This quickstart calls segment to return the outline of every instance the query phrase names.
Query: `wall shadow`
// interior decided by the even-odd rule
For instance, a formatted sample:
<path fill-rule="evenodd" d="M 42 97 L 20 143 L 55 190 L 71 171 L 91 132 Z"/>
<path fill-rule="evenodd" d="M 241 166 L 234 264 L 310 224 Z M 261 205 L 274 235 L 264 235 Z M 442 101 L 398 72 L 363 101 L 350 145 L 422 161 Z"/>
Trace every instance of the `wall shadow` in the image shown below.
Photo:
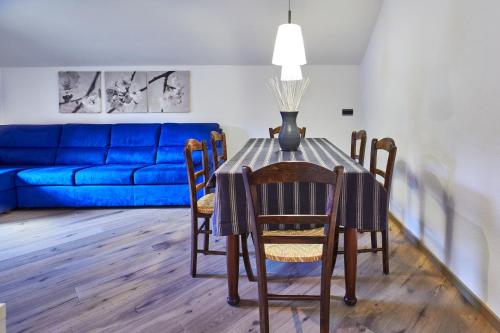
<path fill-rule="evenodd" d="M 473 292 L 481 299 L 486 300 L 488 293 L 488 278 L 490 254 L 487 237 L 484 232 L 486 225 L 494 221 L 493 206 L 489 198 L 461 184 L 449 167 L 445 165 L 432 156 L 428 155 L 420 157 L 418 169 L 413 169 L 405 160 L 398 160 L 395 166 L 394 182 L 400 182 L 400 186 L 406 186 L 406 193 L 400 193 L 406 197 L 399 212 L 404 218 L 406 227 L 411 230 L 418 230 L 415 236 Z M 392 197 L 398 194 L 393 192 Z M 461 206 L 457 207 L 459 201 Z"/>

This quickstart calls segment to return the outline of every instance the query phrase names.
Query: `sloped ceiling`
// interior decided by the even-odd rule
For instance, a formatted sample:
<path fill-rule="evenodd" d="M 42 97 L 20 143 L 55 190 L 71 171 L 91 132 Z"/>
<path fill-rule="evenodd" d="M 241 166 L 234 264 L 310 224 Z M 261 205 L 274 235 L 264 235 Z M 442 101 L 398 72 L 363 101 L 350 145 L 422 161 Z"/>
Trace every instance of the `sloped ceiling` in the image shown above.
<path fill-rule="evenodd" d="M 190 64 L 195 65 L 261 65 L 270 64 L 276 30 L 279 24 L 287 22 L 288 0 L 0 0 L 0 66 L 61 66 Z M 293 22 L 300 24 L 303 30 L 309 64 L 359 64 L 362 58 L 383 0 L 292 0 Z"/>

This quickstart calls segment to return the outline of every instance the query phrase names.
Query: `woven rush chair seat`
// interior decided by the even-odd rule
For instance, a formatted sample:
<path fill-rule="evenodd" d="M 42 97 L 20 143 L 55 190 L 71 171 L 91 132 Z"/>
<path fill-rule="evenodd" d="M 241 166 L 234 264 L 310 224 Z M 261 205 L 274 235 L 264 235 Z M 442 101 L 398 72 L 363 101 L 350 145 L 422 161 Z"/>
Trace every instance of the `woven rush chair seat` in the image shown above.
<path fill-rule="evenodd" d="M 199 199 L 197 201 L 197 208 L 199 213 L 204 214 L 209 214 L 209 215 L 213 213 L 214 207 L 215 194 L 214 193 L 210 193 L 203 196 Z"/>
<path fill-rule="evenodd" d="M 282 262 L 314 262 L 321 261 L 323 248 L 323 244 L 264 244 L 266 258 L 270 260 Z M 303 230 L 288 230 L 266 231 L 262 234 L 265 236 L 324 236 L 324 228 L 315 228 L 317 229 Z"/>

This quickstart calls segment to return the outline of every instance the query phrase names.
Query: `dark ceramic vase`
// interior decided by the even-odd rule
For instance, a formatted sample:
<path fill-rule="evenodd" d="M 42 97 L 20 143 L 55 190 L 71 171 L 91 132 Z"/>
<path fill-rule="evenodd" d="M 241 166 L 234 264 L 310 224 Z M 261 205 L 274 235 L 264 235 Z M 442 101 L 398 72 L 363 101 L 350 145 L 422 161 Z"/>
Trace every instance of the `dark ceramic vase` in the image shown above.
<path fill-rule="evenodd" d="M 281 129 L 279 133 L 279 144 L 282 151 L 297 151 L 301 141 L 299 129 L 297 125 L 296 120 L 298 112 L 281 112 L 282 122 Z"/>

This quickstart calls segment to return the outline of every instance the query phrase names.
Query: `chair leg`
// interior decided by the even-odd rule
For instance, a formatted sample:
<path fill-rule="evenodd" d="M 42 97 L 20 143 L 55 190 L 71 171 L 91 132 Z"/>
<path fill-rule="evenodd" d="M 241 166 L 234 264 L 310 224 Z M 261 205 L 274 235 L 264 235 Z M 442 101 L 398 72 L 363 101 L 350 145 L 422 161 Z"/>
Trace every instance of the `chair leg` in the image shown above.
<path fill-rule="evenodd" d="M 388 229 L 382 231 L 382 243 L 383 263 L 383 273 L 387 275 L 388 273 L 389 275 L 389 249 L 388 245 L 389 239 L 389 229 L 387 228 Z"/>
<path fill-rule="evenodd" d="M 321 273 L 321 282 L 320 317 L 320 333 L 329 333 L 330 304 L 331 281 L 331 277 L 333 270 L 332 261 L 327 256 L 323 261 L 323 265 Z"/>
<path fill-rule="evenodd" d="M 267 294 L 268 296 L 267 287 L 267 277 L 265 259 L 260 253 L 264 253 L 263 244 L 260 249 L 256 249 L 257 276 L 258 282 L 259 308 L 260 332 L 263 333 L 269 333 L 269 316 L 268 301 Z"/>
<path fill-rule="evenodd" d="M 372 231 L 371 234 L 371 246 L 373 250 L 372 252 L 375 253 L 377 253 L 376 249 L 377 247 L 377 233 L 376 231 Z"/>
<path fill-rule="evenodd" d="M 243 259 L 244 265 L 248 280 L 252 282 L 256 281 L 255 280 L 255 277 L 253 273 L 251 264 L 248 251 L 248 241 L 247 243 L 248 234 L 243 234 L 245 235 L 241 235 L 241 242 Z"/>
<path fill-rule="evenodd" d="M 335 267 L 337 256 L 339 244 L 339 238 L 340 230 L 338 226 L 336 226 L 334 236 L 334 250 L 333 248 L 334 253 L 332 263 L 332 276 L 334 268 Z"/>
<path fill-rule="evenodd" d="M 197 216 L 193 214 L 192 217 L 192 221 L 191 242 L 191 275 L 193 278 L 196 277 L 197 260 L 198 238 L 198 225 Z"/>
<path fill-rule="evenodd" d="M 205 233 L 204 236 L 204 250 L 205 252 L 209 251 L 209 241 L 210 235 L 207 233 Z M 209 218 L 205 218 L 204 221 L 204 230 L 206 231 L 210 231 L 210 227 L 209 222 L 210 224 Z"/>

